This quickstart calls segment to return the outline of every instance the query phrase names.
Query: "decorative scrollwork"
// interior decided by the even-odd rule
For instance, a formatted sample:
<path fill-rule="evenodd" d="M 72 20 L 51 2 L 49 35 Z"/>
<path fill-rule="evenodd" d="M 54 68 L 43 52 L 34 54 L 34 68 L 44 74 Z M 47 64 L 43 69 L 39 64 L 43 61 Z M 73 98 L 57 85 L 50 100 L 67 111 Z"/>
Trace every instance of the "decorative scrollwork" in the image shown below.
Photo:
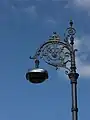
<path fill-rule="evenodd" d="M 76 32 L 75 28 L 72 27 L 73 25 L 72 19 L 70 22 L 70 27 L 66 29 L 65 36 L 69 36 L 67 37 L 73 36 L 77 33 Z"/>
<path fill-rule="evenodd" d="M 71 27 L 66 29 L 67 35 L 73 36 L 74 34 L 75 36 L 76 30 L 73 28 Z"/>
<path fill-rule="evenodd" d="M 73 23 L 74 22 L 70 21 L 70 27 L 66 29 L 66 31 L 64 35 L 65 38 L 64 41 L 61 41 L 60 36 L 55 32 L 54 31 L 52 36 L 50 36 L 50 37 L 48 41 L 47 41 L 42 45 L 41 45 L 39 49 L 38 48 L 34 56 L 29 58 L 32 59 L 38 59 L 38 57 L 42 59 L 48 64 L 52 66 L 56 67 L 56 69 L 60 68 L 61 67 L 66 68 L 68 71 L 67 70 L 66 73 L 67 75 L 68 73 L 69 70 L 70 72 L 70 66 L 67 66 L 67 63 L 72 62 L 71 55 L 72 54 L 77 50 L 74 50 L 72 46 L 73 46 L 74 40 L 74 36 L 76 32 L 76 31 L 73 27 Z"/>
<path fill-rule="evenodd" d="M 65 45 L 66 44 L 61 43 L 63 42 L 55 41 L 50 41 L 52 42 L 48 42 L 44 45 L 43 46 L 42 48 L 41 46 L 40 58 L 41 58 L 47 63 L 57 68 L 60 67 L 66 67 L 67 62 L 71 61 L 70 60 L 70 52 Z"/>

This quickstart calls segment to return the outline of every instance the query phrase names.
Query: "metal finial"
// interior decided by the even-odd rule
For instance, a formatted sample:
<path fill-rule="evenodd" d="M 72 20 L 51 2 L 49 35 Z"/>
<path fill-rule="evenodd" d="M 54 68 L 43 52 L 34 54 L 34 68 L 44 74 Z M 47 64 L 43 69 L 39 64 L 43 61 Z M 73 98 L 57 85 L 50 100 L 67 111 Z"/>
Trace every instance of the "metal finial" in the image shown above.
<path fill-rule="evenodd" d="M 71 26 L 73 26 L 73 21 L 71 19 L 69 23 L 71 25 L 67 28 L 64 36 L 70 36 L 68 37 L 73 36 L 74 36 L 76 32 L 75 28 Z"/>
<path fill-rule="evenodd" d="M 58 34 L 55 32 L 53 32 L 53 34 Z"/>
<path fill-rule="evenodd" d="M 60 41 L 60 36 L 55 32 L 53 32 L 52 37 L 51 35 L 49 41 Z"/>
<path fill-rule="evenodd" d="M 71 27 L 73 26 L 73 22 L 74 21 L 70 20 L 70 23 L 69 23 Z"/>

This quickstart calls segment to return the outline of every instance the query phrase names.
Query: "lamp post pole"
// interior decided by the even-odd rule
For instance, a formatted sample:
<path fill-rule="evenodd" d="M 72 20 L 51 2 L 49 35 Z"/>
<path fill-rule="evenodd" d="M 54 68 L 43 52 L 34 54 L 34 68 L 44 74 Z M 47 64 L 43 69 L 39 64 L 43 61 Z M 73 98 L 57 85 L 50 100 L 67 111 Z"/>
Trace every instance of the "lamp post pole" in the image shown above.
<path fill-rule="evenodd" d="M 78 120 L 78 114 L 77 101 L 77 80 L 79 75 L 80 74 L 76 73 L 76 69 L 75 56 L 75 51 L 73 47 L 74 43 L 74 38 L 71 34 L 70 39 L 71 49 L 72 49 L 71 53 L 70 57 L 71 55 L 71 68 L 70 66 L 71 71 L 68 75 L 70 80 L 71 80 L 71 89 L 72 103 L 72 109 L 71 107 L 72 115 L 72 120 Z M 70 22 L 71 28 L 73 23 L 72 22 L 71 23 Z"/>
<path fill-rule="evenodd" d="M 76 71 L 75 55 L 76 49 L 74 49 L 74 36 L 76 32 L 76 31 L 73 27 L 73 23 L 71 19 L 70 23 L 70 27 L 66 29 L 66 31 L 64 35 L 64 41 L 61 41 L 60 37 L 55 31 L 53 34 L 48 41 L 47 41 L 42 45 L 40 47 L 36 52 L 34 56 L 32 57 L 30 57 L 30 59 L 34 59 L 36 68 L 33 69 L 35 70 L 29 70 L 26 74 L 26 79 L 33 83 L 40 83 L 44 81 L 48 78 L 48 73 L 47 71 L 43 69 L 39 69 L 39 58 L 42 59 L 48 64 L 56 68 L 56 70 L 60 68 L 61 67 L 65 69 L 66 70 L 65 72 L 68 76 L 70 80 L 71 84 L 71 90 L 72 102 L 72 106 L 71 110 L 72 114 L 72 120 L 78 120 L 78 115 L 77 98 L 77 80 L 79 76 L 79 75 Z M 69 68 L 68 64 L 69 62 L 70 66 Z"/>

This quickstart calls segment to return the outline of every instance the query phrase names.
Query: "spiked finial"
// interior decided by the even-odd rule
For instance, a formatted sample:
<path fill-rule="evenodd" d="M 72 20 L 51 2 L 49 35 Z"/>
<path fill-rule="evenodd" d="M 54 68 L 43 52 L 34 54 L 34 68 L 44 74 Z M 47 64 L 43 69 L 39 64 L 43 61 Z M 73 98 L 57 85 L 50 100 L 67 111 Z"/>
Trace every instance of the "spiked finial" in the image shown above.
<path fill-rule="evenodd" d="M 73 22 L 74 21 L 70 20 L 70 23 L 69 23 L 71 27 L 73 26 Z"/>
<path fill-rule="evenodd" d="M 55 32 L 54 31 L 52 37 L 51 35 L 49 40 L 54 41 L 60 41 L 60 36 Z"/>

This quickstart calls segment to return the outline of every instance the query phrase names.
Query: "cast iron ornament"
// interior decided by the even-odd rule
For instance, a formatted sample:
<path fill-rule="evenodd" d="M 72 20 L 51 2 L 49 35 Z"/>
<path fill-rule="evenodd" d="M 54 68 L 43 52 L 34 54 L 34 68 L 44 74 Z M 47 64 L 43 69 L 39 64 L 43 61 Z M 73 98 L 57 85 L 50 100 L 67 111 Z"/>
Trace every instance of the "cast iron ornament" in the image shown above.
<path fill-rule="evenodd" d="M 42 59 L 48 64 L 55 67 L 57 69 L 61 68 L 62 67 L 67 69 L 68 71 L 64 71 L 67 73 L 68 73 L 69 70 L 70 73 L 70 67 L 66 66 L 68 65 L 66 64 L 71 62 L 71 53 L 75 52 L 77 50 L 73 50 L 71 45 L 70 42 L 72 37 L 73 39 L 74 34 L 75 36 L 76 30 L 72 27 L 73 23 L 74 22 L 70 21 L 70 27 L 66 29 L 66 31 L 64 35 L 65 39 L 64 37 L 64 41 L 61 41 L 60 36 L 55 32 L 54 31 L 52 36 L 50 36 L 49 40 L 45 42 L 45 43 L 41 45 L 39 49 L 38 48 L 34 56 L 32 58 L 30 55 L 30 59 L 40 59 L 38 58 Z"/>

